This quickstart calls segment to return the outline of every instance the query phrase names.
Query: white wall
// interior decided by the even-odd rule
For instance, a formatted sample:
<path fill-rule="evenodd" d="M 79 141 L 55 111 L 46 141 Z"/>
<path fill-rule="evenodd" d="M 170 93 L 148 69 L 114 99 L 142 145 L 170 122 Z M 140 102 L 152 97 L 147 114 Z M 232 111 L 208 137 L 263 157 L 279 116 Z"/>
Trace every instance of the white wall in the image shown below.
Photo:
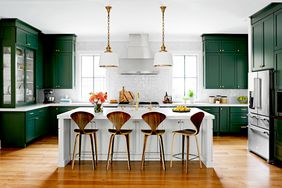
<path fill-rule="evenodd" d="M 172 70 L 160 70 L 159 75 L 151 75 L 147 76 L 143 75 L 120 75 L 117 70 L 107 70 L 107 88 L 109 96 L 109 99 L 118 99 L 118 93 L 124 85 L 127 90 L 140 93 L 141 100 L 161 101 L 167 90 L 169 96 L 172 92 L 172 83 L 171 79 L 172 75 Z M 196 54 L 199 60 L 198 69 L 198 96 L 197 100 L 203 102 L 208 100 L 208 96 L 213 95 L 224 95 L 229 97 L 230 102 L 236 102 L 235 98 L 240 95 L 247 95 L 247 90 L 217 89 L 210 89 L 208 90 L 203 88 L 203 71 L 202 44 L 200 36 L 193 41 L 177 42 L 167 42 L 166 45 L 168 50 L 174 54 Z M 77 47 L 77 56 L 76 64 L 78 78 L 80 75 L 80 56 L 84 54 L 98 54 L 102 53 L 105 47 L 105 42 L 85 41 L 79 41 L 78 38 Z M 61 98 L 67 95 L 74 101 L 76 102 L 80 101 L 80 80 L 76 79 L 76 88 L 71 90 L 55 90 L 57 102 Z M 119 54 L 120 57 L 126 57 L 127 42 L 111 42 L 112 49 Z M 152 42 L 150 43 L 153 54 L 158 50 L 159 50 L 160 44 L 159 42 Z M 40 92 L 39 102 L 42 102 L 42 92 Z"/>

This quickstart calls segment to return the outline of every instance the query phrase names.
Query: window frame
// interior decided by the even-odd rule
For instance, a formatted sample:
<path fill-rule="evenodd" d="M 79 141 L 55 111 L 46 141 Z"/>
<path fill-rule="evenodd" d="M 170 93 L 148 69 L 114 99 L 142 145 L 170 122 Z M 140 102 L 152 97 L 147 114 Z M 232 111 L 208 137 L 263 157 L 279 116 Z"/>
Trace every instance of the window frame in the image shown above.
<path fill-rule="evenodd" d="M 196 80 L 196 91 L 194 91 L 195 95 L 194 99 L 195 98 L 196 100 L 199 96 L 199 92 L 200 74 L 200 56 L 199 52 L 180 52 L 176 53 L 173 53 L 172 55 L 173 57 L 178 56 L 184 56 L 184 75 L 183 77 L 174 77 L 172 73 L 172 85 L 173 83 L 173 79 L 176 78 L 180 78 L 184 80 L 184 92 L 183 96 L 186 96 L 189 88 L 186 88 L 186 79 L 193 78 L 197 79 Z M 185 71 L 186 65 L 186 60 L 185 58 L 188 56 L 195 56 L 196 58 L 196 77 L 188 76 L 187 76 Z M 172 87 L 173 89 L 173 84 Z"/>

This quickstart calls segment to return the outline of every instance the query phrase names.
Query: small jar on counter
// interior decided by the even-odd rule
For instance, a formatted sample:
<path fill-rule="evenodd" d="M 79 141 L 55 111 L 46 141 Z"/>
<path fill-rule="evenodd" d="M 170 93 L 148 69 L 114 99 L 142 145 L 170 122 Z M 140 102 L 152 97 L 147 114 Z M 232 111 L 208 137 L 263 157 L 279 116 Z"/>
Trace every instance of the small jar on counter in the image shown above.
<path fill-rule="evenodd" d="M 221 96 L 221 103 L 223 104 L 227 104 L 228 103 L 228 99 L 227 96 Z"/>
<path fill-rule="evenodd" d="M 209 103 L 215 103 L 215 96 L 209 96 Z"/>

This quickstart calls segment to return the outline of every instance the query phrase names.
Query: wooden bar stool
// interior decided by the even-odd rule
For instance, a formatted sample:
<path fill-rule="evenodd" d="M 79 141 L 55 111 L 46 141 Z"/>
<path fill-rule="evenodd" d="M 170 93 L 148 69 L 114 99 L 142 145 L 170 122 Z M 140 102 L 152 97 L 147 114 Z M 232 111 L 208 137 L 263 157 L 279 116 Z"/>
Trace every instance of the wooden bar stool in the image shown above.
<path fill-rule="evenodd" d="M 197 150 L 198 156 L 195 157 L 198 158 L 199 158 L 200 166 L 200 168 L 202 168 L 202 164 L 201 162 L 199 146 L 197 136 L 199 132 L 202 121 L 204 117 L 204 113 L 203 112 L 199 112 L 192 115 L 190 119 L 193 124 L 195 127 L 195 129 L 188 129 L 173 131 L 173 136 L 171 148 L 171 156 L 170 167 L 172 167 L 173 148 L 174 140 L 176 134 L 181 134 L 182 136 L 182 162 L 184 159 L 184 152 L 185 136 L 186 138 L 186 173 L 188 173 L 188 169 L 189 153 L 189 140 L 190 136 L 194 136 L 196 141 Z"/>
<path fill-rule="evenodd" d="M 86 112 L 79 111 L 71 114 L 71 116 L 72 120 L 76 123 L 79 128 L 80 129 L 74 129 L 74 131 L 76 134 L 73 152 L 72 168 L 73 170 L 75 160 L 77 139 L 79 136 L 79 163 L 80 165 L 81 155 L 81 141 L 82 135 L 89 135 L 91 143 L 92 157 L 93 170 L 94 169 L 96 168 L 98 158 L 97 154 L 97 150 L 96 133 L 98 130 L 99 129 L 85 129 L 85 128 L 90 121 L 94 118 L 94 115 L 90 113 Z M 93 137 L 91 136 L 94 136 L 95 150 L 95 159 L 94 157 L 93 141 Z"/>
<path fill-rule="evenodd" d="M 129 141 L 129 135 L 132 131 L 133 130 L 125 129 L 121 129 L 122 127 L 131 117 L 129 114 L 121 111 L 117 111 L 107 114 L 107 117 L 112 123 L 115 127 L 115 129 L 109 129 L 107 130 L 111 133 L 108 151 L 107 164 L 107 171 L 109 168 L 110 164 L 112 164 L 114 149 L 114 139 L 116 135 L 124 135 L 126 140 L 126 144 L 128 159 L 128 170 L 131 170 L 130 160 Z"/>
<path fill-rule="evenodd" d="M 157 135 L 159 139 L 160 149 L 160 161 L 162 162 L 163 170 L 166 170 L 165 161 L 164 149 L 163 144 L 163 140 L 162 136 L 165 132 L 165 130 L 157 130 L 157 128 L 161 123 L 162 121 L 166 119 L 166 115 L 163 114 L 158 112 L 149 112 L 142 115 L 142 119 L 150 126 L 151 130 L 141 130 L 144 134 L 144 140 L 143 149 L 141 166 L 141 170 L 145 169 L 144 168 L 145 154 L 147 138 L 152 135 Z"/>

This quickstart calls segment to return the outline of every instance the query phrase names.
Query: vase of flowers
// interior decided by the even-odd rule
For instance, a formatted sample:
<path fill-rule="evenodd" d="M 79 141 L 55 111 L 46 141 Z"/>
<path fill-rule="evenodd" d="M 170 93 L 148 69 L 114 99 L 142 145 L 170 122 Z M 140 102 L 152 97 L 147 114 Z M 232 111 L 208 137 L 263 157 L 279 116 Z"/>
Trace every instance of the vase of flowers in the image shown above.
<path fill-rule="evenodd" d="M 94 93 L 96 92 L 91 92 L 90 95 L 89 100 L 94 106 L 94 112 L 97 113 L 103 112 L 102 105 L 107 99 L 107 92 L 103 93 L 103 92 Z"/>

